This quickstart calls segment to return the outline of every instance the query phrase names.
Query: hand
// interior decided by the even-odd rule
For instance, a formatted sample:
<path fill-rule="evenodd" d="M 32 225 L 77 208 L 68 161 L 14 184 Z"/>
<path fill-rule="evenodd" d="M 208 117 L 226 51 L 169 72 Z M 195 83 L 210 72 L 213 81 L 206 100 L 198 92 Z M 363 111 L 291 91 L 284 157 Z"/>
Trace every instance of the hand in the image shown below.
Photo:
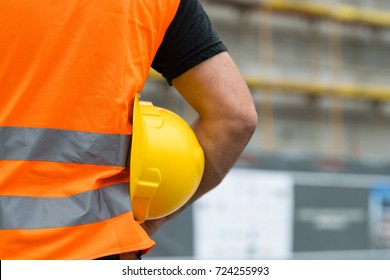
<path fill-rule="evenodd" d="M 120 258 L 120 260 L 136 260 L 138 259 L 137 256 L 136 252 L 127 252 L 129 253 L 125 253 L 119 254 Z"/>
<path fill-rule="evenodd" d="M 164 223 L 169 219 L 165 217 L 163 218 L 162 218 L 154 220 L 148 220 L 141 224 L 141 225 L 143 228 L 147 233 L 150 236 L 157 232 L 162 225 Z M 137 252 L 127 252 L 129 253 L 124 253 L 120 254 L 120 260 L 137 260 Z"/>
<path fill-rule="evenodd" d="M 164 217 L 164 218 L 157 219 L 153 220 L 147 220 L 143 223 L 141 225 L 150 237 L 151 236 L 157 232 L 160 228 L 168 219 Z"/>

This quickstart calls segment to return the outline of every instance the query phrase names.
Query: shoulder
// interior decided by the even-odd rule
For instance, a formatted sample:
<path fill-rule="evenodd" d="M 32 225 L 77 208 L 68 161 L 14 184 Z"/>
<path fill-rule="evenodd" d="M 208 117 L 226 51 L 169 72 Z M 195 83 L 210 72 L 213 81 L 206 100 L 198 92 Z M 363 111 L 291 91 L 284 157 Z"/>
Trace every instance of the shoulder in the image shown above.
<path fill-rule="evenodd" d="M 178 9 L 174 18 L 166 32 L 162 43 L 159 48 L 152 65 L 154 69 L 163 74 L 169 84 L 175 78 L 207 59 L 223 51 L 227 50 L 225 46 L 217 33 L 214 29 L 210 20 L 199 0 L 182 0 L 179 5 Z"/>

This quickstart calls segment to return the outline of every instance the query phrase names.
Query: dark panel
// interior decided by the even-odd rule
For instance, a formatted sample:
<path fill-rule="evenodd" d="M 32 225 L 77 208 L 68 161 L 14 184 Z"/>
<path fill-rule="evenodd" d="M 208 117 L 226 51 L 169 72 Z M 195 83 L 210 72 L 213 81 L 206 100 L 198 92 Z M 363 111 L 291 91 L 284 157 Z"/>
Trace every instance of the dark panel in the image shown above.
<path fill-rule="evenodd" d="M 343 250 L 355 250 L 370 249 L 368 226 L 368 189 L 364 188 L 321 187 L 300 186 L 296 186 L 295 193 L 294 228 L 293 247 L 293 251 L 298 252 L 302 251 Z"/>

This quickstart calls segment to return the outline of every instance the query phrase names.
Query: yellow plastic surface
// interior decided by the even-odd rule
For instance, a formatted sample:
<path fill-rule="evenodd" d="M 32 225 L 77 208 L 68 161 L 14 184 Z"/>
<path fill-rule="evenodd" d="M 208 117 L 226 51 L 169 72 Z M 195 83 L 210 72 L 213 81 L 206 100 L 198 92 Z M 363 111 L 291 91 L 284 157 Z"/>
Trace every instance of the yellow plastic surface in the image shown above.
<path fill-rule="evenodd" d="M 157 219 L 173 213 L 187 202 L 195 192 L 203 176 L 204 164 L 204 156 L 203 151 L 191 127 L 182 119 L 171 111 L 153 106 L 151 102 L 140 102 L 136 96 L 134 108 L 132 145 L 130 163 L 130 186 L 134 217 L 140 222 L 150 219 Z"/>

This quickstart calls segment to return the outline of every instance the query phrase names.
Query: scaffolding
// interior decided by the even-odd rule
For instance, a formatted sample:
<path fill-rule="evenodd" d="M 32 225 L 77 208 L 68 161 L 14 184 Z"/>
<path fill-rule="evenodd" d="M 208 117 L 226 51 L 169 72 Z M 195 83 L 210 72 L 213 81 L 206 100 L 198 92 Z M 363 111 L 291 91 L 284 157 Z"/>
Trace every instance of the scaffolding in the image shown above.
<path fill-rule="evenodd" d="M 260 99 L 258 104 L 262 117 L 260 118 L 259 129 L 261 141 L 260 146 L 262 151 L 273 152 L 278 149 L 274 136 L 274 93 L 280 92 L 306 95 L 310 98 L 321 96 L 328 99 L 329 107 L 328 113 L 329 125 L 329 134 L 327 154 L 337 157 L 343 156 L 345 136 L 343 99 L 353 99 L 368 100 L 379 104 L 390 100 L 390 86 L 382 84 L 375 84 L 369 85 L 356 82 L 345 82 L 340 79 L 344 71 L 344 64 L 343 35 L 342 30 L 343 26 L 368 28 L 374 32 L 390 28 L 390 13 L 379 9 L 371 9 L 338 3 L 323 3 L 310 1 L 278 0 L 208 0 L 204 2 L 233 6 L 240 14 L 250 12 L 258 15 L 258 37 L 260 41 L 258 53 L 259 63 L 265 70 L 262 74 L 252 75 L 245 75 L 246 82 L 253 91 L 261 90 Z M 296 17 L 306 20 L 309 26 L 313 26 L 313 22 L 322 22 L 328 25 L 328 34 L 326 43 L 328 62 L 328 81 L 322 81 L 309 76 L 304 79 L 298 79 L 286 78 L 283 74 L 276 77 L 272 74 L 275 66 L 274 33 L 272 19 L 273 15 Z M 319 72 L 321 55 L 318 50 L 319 42 L 318 34 L 311 32 L 310 39 L 312 46 L 308 55 L 313 73 Z M 313 119 L 319 118 L 318 113 L 314 111 Z"/>
<path fill-rule="evenodd" d="M 342 70 L 342 55 L 341 36 L 339 30 L 341 24 L 345 23 L 355 25 L 360 25 L 375 28 L 390 28 L 390 12 L 373 9 L 366 9 L 344 4 L 334 4 L 330 5 L 314 2 L 306 2 L 290 0 L 203 0 L 206 2 L 217 4 L 230 5 L 240 10 L 258 11 L 262 13 L 262 17 L 260 31 L 260 37 L 263 43 L 263 49 L 259 50 L 262 64 L 267 65 L 272 64 L 272 27 L 269 21 L 269 17 L 271 13 L 281 13 L 294 16 L 304 17 L 311 20 L 327 20 L 337 34 L 329 37 L 329 51 L 331 62 L 333 75 L 338 75 Z M 335 85 L 331 85 L 317 81 L 310 81 L 304 82 L 295 80 L 277 79 L 269 79 L 258 76 L 246 75 L 245 78 L 250 88 L 255 89 L 259 88 L 263 89 L 313 95 L 332 95 L 344 98 L 354 98 L 365 99 L 382 102 L 390 100 L 390 86 L 382 85 L 366 85 L 338 83 Z"/>
<path fill-rule="evenodd" d="M 257 62 L 251 61 L 255 68 L 262 69 L 261 73 L 243 71 L 245 79 L 254 96 L 260 114 L 258 132 L 260 150 L 273 153 L 279 150 L 278 141 L 275 140 L 276 119 L 275 100 L 278 94 L 291 94 L 304 97 L 311 101 L 320 98 L 328 102 L 327 121 L 329 136 L 325 147 L 317 147 L 321 149 L 326 149 L 325 154 L 337 157 L 343 156 L 346 141 L 344 100 L 357 100 L 366 101 L 370 104 L 382 104 L 390 102 L 390 84 L 384 78 L 385 84 L 377 83 L 380 77 L 387 75 L 387 71 L 365 65 L 357 70 L 359 76 L 367 77 L 372 76 L 376 82 L 372 83 L 365 83 L 366 78 L 362 79 L 353 77 L 352 81 L 340 79 L 344 73 L 348 72 L 350 65 L 346 65 L 344 60 L 348 60 L 348 51 L 344 49 L 345 40 L 343 32 L 344 28 L 352 29 L 357 28 L 373 34 L 379 34 L 383 31 L 390 30 L 390 13 L 384 10 L 364 8 L 340 3 L 324 3 L 311 1 L 285 0 L 202 0 L 208 7 L 225 8 L 229 7 L 238 14 L 238 40 L 242 40 L 243 48 L 249 34 L 249 14 L 255 18 L 256 32 L 254 37 L 250 38 L 251 42 L 259 46 L 253 55 L 258 58 Z M 306 46 L 307 52 L 303 53 L 306 65 L 300 64 L 299 58 L 290 54 L 280 53 L 276 48 L 280 48 L 280 35 L 274 26 L 274 18 L 302 22 L 307 27 L 308 35 Z M 285 74 L 287 70 L 283 69 L 275 76 L 275 68 L 280 67 L 280 61 L 289 65 L 300 65 L 300 72 L 308 72 L 303 78 L 291 77 Z M 310 113 L 313 125 L 312 130 L 318 130 L 317 125 L 324 119 L 314 106 Z M 384 134 L 384 122 L 382 118 L 376 126 L 380 134 Z M 161 80 L 161 76 L 152 70 L 149 75 L 150 80 Z M 323 37 L 318 31 L 319 26 L 325 28 Z M 321 71 L 324 75 L 324 68 L 326 72 L 326 79 L 321 79 Z M 259 40 L 257 44 L 252 40 Z M 245 54 L 245 50 L 238 51 Z M 318 132 L 317 139 L 321 137 Z"/>

